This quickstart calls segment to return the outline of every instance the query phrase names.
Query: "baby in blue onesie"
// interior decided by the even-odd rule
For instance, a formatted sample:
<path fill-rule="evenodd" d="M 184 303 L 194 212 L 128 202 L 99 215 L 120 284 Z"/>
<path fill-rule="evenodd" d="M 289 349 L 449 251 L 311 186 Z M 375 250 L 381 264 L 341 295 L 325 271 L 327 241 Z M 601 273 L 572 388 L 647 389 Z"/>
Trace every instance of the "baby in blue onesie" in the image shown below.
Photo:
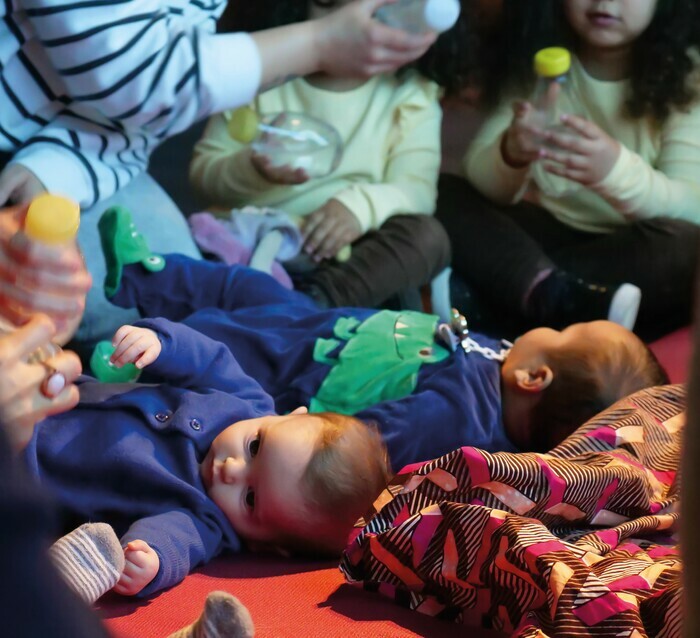
<path fill-rule="evenodd" d="M 341 553 L 349 528 L 379 494 L 389 478 L 385 452 L 377 433 L 355 418 L 332 414 L 308 414 L 305 407 L 277 416 L 271 397 L 243 371 L 227 347 L 183 325 L 161 319 L 141 321 L 139 329 L 156 336 L 162 348 L 150 367 L 161 383 L 101 384 L 85 377 L 80 384 L 80 402 L 72 411 L 49 417 L 38 424 L 24 455 L 31 474 L 49 491 L 71 522 L 95 521 L 112 524 L 124 547 L 126 565 L 115 591 L 145 596 L 181 581 L 195 566 L 206 562 L 224 550 L 239 551 L 243 545 L 256 548 L 281 548 L 328 555 Z"/>
<path fill-rule="evenodd" d="M 460 348 L 452 352 L 434 338 L 438 319 L 430 314 L 353 308 L 319 310 L 307 296 L 283 288 L 269 276 L 246 268 L 192 260 L 177 255 L 153 256 L 124 209 L 114 208 L 106 212 L 99 224 L 108 271 L 104 290 L 116 305 L 138 308 L 142 316 L 165 317 L 182 323 L 226 345 L 246 373 L 254 377 L 273 398 L 279 413 L 303 404 L 312 412 L 328 410 L 352 415 L 376 425 L 387 446 L 392 466 L 397 469 L 407 464 L 433 458 L 466 444 L 492 451 L 547 450 L 583 423 L 618 399 L 638 389 L 667 382 L 666 376 L 646 346 L 631 332 L 607 321 L 573 325 L 562 332 L 546 329 L 532 330 L 518 340 L 503 363 Z M 118 364 L 139 360 L 148 350 L 130 347 L 119 334 L 114 360 Z M 500 350 L 499 342 L 472 334 L 484 349 Z"/>

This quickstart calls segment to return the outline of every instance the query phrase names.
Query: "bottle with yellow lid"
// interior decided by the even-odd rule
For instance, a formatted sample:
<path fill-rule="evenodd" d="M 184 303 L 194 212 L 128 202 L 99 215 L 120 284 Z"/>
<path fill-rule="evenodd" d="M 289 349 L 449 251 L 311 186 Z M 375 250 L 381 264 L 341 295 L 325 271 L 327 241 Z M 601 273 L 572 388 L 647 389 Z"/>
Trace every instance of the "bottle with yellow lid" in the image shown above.
<path fill-rule="evenodd" d="M 564 105 L 571 108 L 571 101 L 563 99 L 567 92 L 567 80 L 571 65 L 571 54 L 567 49 L 560 47 L 550 47 L 538 51 L 534 57 L 534 69 L 537 79 L 531 102 L 534 108 L 533 123 L 542 130 L 550 130 L 564 128 L 560 118 L 566 111 Z M 547 196 L 557 198 L 569 195 L 580 188 L 580 184 L 546 171 L 541 161 L 536 161 L 531 168 L 531 175 L 541 192 Z"/>
<path fill-rule="evenodd" d="M 44 193 L 33 199 L 28 208 L 24 223 L 23 233 L 32 241 L 48 245 L 72 244 L 76 237 L 80 221 L 80 210 L 78 204 L 67 198 L 49 193 Z M 53 343 L 39 349 L 30 356 L 30 361 L 42 361 L 58 353 L 61 349 L 59 345 Z M 0 316 L 0 333 L 12 332 L 16 327 L 7 319 Z"/>
<path fill-rule="evenodd" d="M 309 178 L 321 177 L 329 174 L 337 167 L 342 156 L 343 146 L 340 136 L 335 128 L 326 122 L 306 114 L 293 112 L 281 112 L 259 116 L 253 108 L 247 106 L 238 108 L 226 115 L 229 135 L 242 144 L 249 144 L 253 151 L 268 158 L 274 167 L 286 166 L 292 169 L 302 169 Z"/>

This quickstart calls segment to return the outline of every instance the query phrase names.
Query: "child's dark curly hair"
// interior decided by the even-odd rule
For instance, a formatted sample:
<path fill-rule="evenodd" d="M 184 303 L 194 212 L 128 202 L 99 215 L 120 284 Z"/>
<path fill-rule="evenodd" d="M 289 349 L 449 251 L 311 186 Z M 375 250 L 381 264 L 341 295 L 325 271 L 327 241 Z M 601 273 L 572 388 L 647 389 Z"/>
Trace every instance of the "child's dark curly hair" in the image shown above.
<path fill-rule="evenodd" d="M 462 7 L 460 18 L 453 28 L 440 36 L 436 42 L 421 58 L 405 68 L 415 68 L 424 76 L 434 81 L 445 89 L 447 93 L 456 93 L 467 84 L 473 74 L 476 43 L 476 35 L 473 26 L 474 20 L 470 18 L 472 3 L 468 0 L 460 0 Z M 294 23 L 309 19 L 308 0 L 251 0 L 230 2 L 218 23 L 219 32 L 244 31 L 251 32 Z M 330 8 L 338 4 L 338 0 L 311 0 L 320 7 Z"/>
<path fill-rule="evenodd" d="M 689 77 L 696 65 L 688 52 L 693 49 L 700 51 L 700 2 L 696 0 L 659 0 L 654 18 L 648 29 L 634 42 L 631 75 L 631 93 L 627 102 L 628 113 L 635 118 L 650 116 L 662 123 L 673 110 L 681 110 L 698 98 L 698 90 L 689 85 Z M 477 57 L 479 61 L 479 80 L 485 105 L 493 106 L 499 102 L 505 89 L 515 89 L 525 96 L 531 88 L 533 78 L 532 59 L 536 51 L 546 46 L 566 46 L 572 50 L 576 49 L 575 38 L 564 16 L 564 0 L 503 0 L 500 16 L 482 36 L 480 50 Z"/>

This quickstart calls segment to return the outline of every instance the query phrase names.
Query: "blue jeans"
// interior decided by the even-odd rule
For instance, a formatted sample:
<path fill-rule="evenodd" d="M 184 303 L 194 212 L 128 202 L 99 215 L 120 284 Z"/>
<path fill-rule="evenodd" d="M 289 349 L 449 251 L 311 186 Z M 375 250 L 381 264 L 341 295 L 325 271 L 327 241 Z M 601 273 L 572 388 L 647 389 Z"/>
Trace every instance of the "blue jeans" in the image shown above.
<path fill-rule="evenodd" d="M 116 329 L 122 325 L 137 320 L 139 316 L 137 310 L 119 308 L 111 304 L 105 297 L 103 286 L 106 269 L 97 226 L 102 213 L 109 207 L 118 205 L 126 208 L 131 212 L 136 228 L 144 235 L 152 251 L 163 253 L 179 253 L 195 258 L 201 258 L 200 253 L 191 236 L 185 217 L 157 182 L 147 174 L 142 174 L 112 196 L 83 211 L 78 238 L 89 271 L 93 279 L 93 285 L 88 294 L 85 313 L 75 338 L 82 346 L 91 346 L 101 339 L 111 339 Z"/>

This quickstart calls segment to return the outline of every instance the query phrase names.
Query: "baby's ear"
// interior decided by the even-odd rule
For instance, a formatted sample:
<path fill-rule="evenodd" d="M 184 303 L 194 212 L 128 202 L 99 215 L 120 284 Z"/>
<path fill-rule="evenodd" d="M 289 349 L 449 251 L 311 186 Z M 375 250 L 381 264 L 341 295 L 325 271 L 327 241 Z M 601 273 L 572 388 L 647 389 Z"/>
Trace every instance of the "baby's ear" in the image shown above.
<path fill-rule="evenodd" d="M 554 378 L 553 370 L 547 364 L 542 364 L 532 368 L 519 368 L 514 371 L 514 376 L 516 384 L 519 390 L 530 393 L 541 393 L 550 386 Z"/>
<path fill-rule="evenodd" d="M 291 412 L 292 415 L 307 414 L 308 412 L 308 408 L 304 406 L 300 406 Z"/>

